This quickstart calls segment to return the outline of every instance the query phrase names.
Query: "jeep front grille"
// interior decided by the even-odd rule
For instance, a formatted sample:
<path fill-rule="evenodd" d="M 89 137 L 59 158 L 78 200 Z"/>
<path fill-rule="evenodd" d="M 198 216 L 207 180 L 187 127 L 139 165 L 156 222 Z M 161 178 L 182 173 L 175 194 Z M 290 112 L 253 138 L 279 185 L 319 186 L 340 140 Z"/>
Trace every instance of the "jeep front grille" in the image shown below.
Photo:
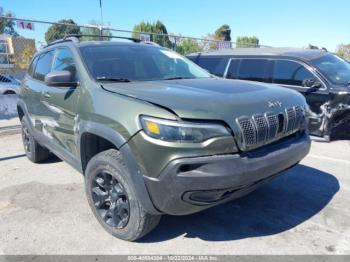
<path fill-rule="evenodd" d="M 240 136 L 240 142 L 242 150 L 246 150 L 254 148 L 274 141 L 278 139 L 289 135 L 297 131 L 302 127 L 304 120 L 304 114 L 303 109 L 299 106 L 295 106 L 297 107 L 287 108 L 284 112 L 277 114 L 270 112 L 263 114 L 257 114 L 250 117 L 244 116 L 236 119 L 241 132 Z"/>

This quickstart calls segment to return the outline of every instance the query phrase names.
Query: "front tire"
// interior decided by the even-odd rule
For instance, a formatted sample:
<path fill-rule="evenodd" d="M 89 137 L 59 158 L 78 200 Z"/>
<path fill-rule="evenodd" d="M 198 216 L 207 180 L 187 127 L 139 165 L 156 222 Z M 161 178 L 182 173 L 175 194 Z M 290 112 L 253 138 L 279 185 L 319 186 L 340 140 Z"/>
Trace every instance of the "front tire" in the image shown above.
<path fill-rule="evenodd" d="M 30 132 L 29 125 L 29 124 L 25 117 L 23 117 L 21 121 L 22 129 L 22 140 L 27 158 L 34 163 L 39 163 L 44 161 L 48 159 L 49 157 L 49 150 L 42 146 L 38 143 Z"/>
<path fill-rule="evenodd" d="M 142 206 L 138 198 L 131 180 L 129 172 L 125 164 L 119 151 L 113 149 L 102 152 L 93 157 L 88 163 L 85 174 L 85 188 L 89 204 L 95 216 L 99 222 L 107 232 L 118 238 L 129 241 L 134 241 L 144 236 L 157 226 L 161 217 L 160 215 L 152 215 L 146 212 Z"/>

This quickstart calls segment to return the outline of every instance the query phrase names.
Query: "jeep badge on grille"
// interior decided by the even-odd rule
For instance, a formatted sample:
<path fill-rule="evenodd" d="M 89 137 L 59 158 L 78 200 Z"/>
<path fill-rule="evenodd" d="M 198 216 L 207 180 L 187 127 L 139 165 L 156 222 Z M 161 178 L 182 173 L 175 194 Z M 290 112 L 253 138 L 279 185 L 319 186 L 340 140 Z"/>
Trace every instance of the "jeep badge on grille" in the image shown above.
<path fill-rule="evenodd" d="M 282 102 L 278 101 L 268 101 L 268 106 L 271 108 L 278 107 L 282 107 Z"/>

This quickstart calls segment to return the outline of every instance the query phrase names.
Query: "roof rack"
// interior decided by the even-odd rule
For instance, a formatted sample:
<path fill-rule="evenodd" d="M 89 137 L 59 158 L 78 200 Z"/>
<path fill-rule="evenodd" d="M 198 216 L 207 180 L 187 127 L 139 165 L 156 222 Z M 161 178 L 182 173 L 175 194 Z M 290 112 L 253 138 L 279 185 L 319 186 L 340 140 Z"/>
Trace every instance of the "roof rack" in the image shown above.
<path fill-rule="evenodd" d="M 137 43 L 142 43 L 140 42 L 150 45 L 158 46 L 160 45 L 156 43 L 151 41 L 144 42 L 139 39 L 127 37 L 115 36 L 105 36 L 89 34 L 67 34 L 69 35 L 65 35 L 64 38 L 54 41 L 46 45 L 45 48 L 59 43 L 68 42 L 79 43 L 81 37 L 94 37 L 101 40 L 104 38 L 111 38 L 128 40 Z"/>
<path fill-rule="evenodd" d="M 56 40 L 47 44 L 44 48 L 60 43 L 67 42 L 72 41 L 70 42 L 78 43 L 79 41 L 79 39 L 72 37 L 65 37 L 62 39 Z"/>
<path fill-rule="evenodd" d="M 120 39 L 129 40 L 133 42 L 141 42 L 141 40 L 134 38 L 129 37 L 113 36 L 104 35 L 82 34 L 68 34 L 62 39 L 74 38 L 78 39 L 78 42 L 81 37 L 93 37 L 101 39 L 106 38 L 113 38 Z"/>
<path fill-rule="evenodd" d="M 108 36 L 88 34 L 67 34 L 69 35 L 65 35 L 64 38 L 51 42 L 45 46 L 45 48 L 59 43 L 68 42 L 70 41 L 74 43 L 79 43 L 81 37 L 95 37 L 101 40 L 104 38 L 112 38 L 128 40 L 138 43 L 142 41 L 141 40 L 134 38 L 125 37 L 115 36 Z"/>

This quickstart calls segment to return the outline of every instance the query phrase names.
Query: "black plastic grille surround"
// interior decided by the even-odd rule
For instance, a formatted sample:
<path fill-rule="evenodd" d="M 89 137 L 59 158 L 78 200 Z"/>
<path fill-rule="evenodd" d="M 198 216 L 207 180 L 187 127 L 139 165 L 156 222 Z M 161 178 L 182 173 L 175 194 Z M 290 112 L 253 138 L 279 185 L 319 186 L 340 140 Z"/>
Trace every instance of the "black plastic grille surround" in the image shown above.
<path fill-rule="evenodd" d="M 285 111 L 277 114 L 272 112 L 268 112 L 264 114 L 256 114 L 251 117 L 245 116 L 237 118 L 236 120 L 238 124 L 241 131 L 240 137 L 241 137 L 240 142 L 242 150 L 246 150 L 260 146 L 276 140 L 280 138 L 284 137 L 296 132 L 301 129 L 305 120 L 303 108 L 297 105 L 296 107 L 287 108 Z"/>

